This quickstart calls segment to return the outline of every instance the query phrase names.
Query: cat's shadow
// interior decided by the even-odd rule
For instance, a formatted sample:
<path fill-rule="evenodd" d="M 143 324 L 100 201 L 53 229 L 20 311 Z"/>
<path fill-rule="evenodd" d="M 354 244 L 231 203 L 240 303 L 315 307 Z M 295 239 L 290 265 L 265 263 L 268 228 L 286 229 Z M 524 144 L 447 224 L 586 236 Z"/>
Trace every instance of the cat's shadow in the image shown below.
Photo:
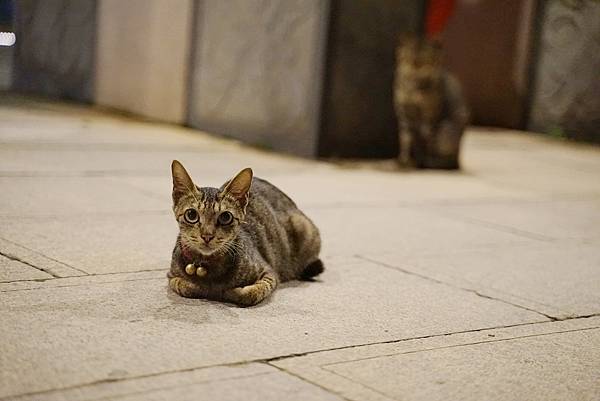
<path fill-rule="evenodd" d="M 312 283 L 319 283 L 323 281 L 317 278 L 307 278 L 309 279 L 298 280 L 294 280 L 283 283 L 279 285 L 279 289 L 292 288 L 302 288 L 307 286 L 311 284 Z"/>
<path fill-rule="evenodd" d="M 192 321 L 195 323 L 206 323 L 210 322 L 209 313 L 219 311 L 230 318 L 239 318 L 239 311 L 263 308 L 269 306 L 275 299 L 278 291 L 288 288 L 303 288 L 323 281 L 315 277 L 310 279 L 288 281 L 279 285 L 278 289 L 268 298 L 256 305 L 245 307 L 222 301 L 206 299 L 196 299 L 181 297 L 167 287 L 166 286 L 167 298 L 170 302 L 170 305 L 157 309 L 154 314 L 155 318 L 177 320 L 188 322 Z M 191 315 L 186 312 L 193 308 Z"/>
<path fill-rule="evenodd" d="M 169 304 L 155 310 L 153 314 L 156 319 L 163 319 L 180 321 L 188 323 L 211 323 L 216 311 L 221 320 L 224 317 L 234 319 L 238 319 L 239 315 L 238 311 L 240 307 L 236 305 L 219 301 L 206 299 L 195 299 L 182 297 L 176 294 L 166 286 L 166 297 L 169 302 Z"/>

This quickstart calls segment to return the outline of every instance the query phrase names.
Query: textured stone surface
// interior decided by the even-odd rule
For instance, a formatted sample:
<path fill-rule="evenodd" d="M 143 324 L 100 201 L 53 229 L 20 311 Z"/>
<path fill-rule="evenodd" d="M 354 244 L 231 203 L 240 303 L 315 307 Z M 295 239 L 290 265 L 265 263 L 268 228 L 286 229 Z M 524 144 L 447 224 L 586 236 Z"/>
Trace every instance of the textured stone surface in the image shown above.
<path fill-rule="evenodd" d="M 20 401 L 48 401 L 74 399 L 81 401 L 96 400 L 100 397 L 115 400 L 207 400 L 268 400 L 279 401 L 284 393 L 286 400 L 340 400 L 342 399 L 324 390 L 265 364 L 251 363 L 200 369 L 175 373 L 162 374 L 157 376 L 119 381 L 111 381 L 65 390 L 27 396 L 16 398 Z"/>
<path fill-rule="evenodd" d="M 52 276 L 44 272 L 33 267 L 7 257 L 0 255 L 0 282 L 28 280 L 35 280 L 52 278 Z"/>
<path fill-rule="evenodd" d="M 492 250 L 498 246 L 536 244 L 535 240 L 529 237 L 485 226 L 457 220 L 414 208 L 376 206 L 345 206 L 326 208 L 305 208 L 306 212 L 320 228 L 323 238 L 323 250 L 326 255 L 359 255 L 385 253 L 391 253 L 401 260 L 410 256 L 415 257 L 428 254 L 442 255 L 447 252 L 459 249 L 477 249 Z"/>
<path fill-rule="evenodd" d="M 219 149 L 240 149 L 235 141 L 218 138 L 186 127 L 158 124 L 117 115 L 109 115 L 94 108 L 33 100 L 25 97 L 15 96 L 8 96 L 1 99 L 0 118 L 3 123 L 3 128 L 0 132 L 0 138 L 3 148 L 10 147 L 16 149 L 42 148 L 49 150 L 74 148 L 78 150 L 103 149 L 122 150 L 129 149 L 146 150 L 175 149 L 181 151 L 205 151 Z M 18 129 L 13 129 L 14 125 L 18 125 Z"/>
<path fill-rule="evenodd" d="M 216 1 L 203 2 L 197 11 L 198 29 L 196 35 L 192 93 L 190 108 L 190 125 L 240 139 L 250 143 L 307 156 L 315 156 L 319 122 L 323 53 L 325 41 L 328 0 L 279 0 L 268 2 L 237 0 L 228 2 Z"/>
<path fill-rule="evenodd" d="M 0 396 L 68 387 L 100 380 L 133 377 L 205 366 L 266 358 L 331 348 L 475 329 L 544 321 L 541 315 L 369 263 L 343 260 L 329 260 L 327 273 L 316 283 L 293 283 L 277 291 L 269 301 L 255 308 L 244 309 L 220 303 L 180 298 L 168 291 L 165 276 L 137 280 L 137 274 L 124 275 L 120 282 L 86 283 L 86 278 L 72 278 L 63 286 L 42 286 L 37 282 L 35 291 L 18 290 L 0 293 L 0 310 L 5 322 L 0 328 L 0 363 L 12 369 L 2 370 L 0 378 Z M 44 334 L 43 338 L 27 335 L 32 332 Z M 33 384 L 30 377 L 38 378 Z"/>
<path fill-rule="evenodd" d="M 275 361 L 277 366 L 295 375 L 332 390 L 348 399 L 365 401 L 382 400 L 445 400 L 450 399 L 481 400 L 512 400 L 517 399 L 550 400 L 595 400 L 600 392 L 598 377 L 598 346 L 600 339 L 600 319 L 592 318 L 456 334 L 330 351 Z"/>
<path fill-rule="evenodd" d="M 480 129 L 474 132 L 484 135 L 465 135 L 464 172 L 496 186 L 531 191 L 539 198 L 546 199 L 566 196 L 573 199 L 600 195 L 600 184 L 597 179 L 597 172 L 600 167 L 597 148 L 580 146 L 520 133 L 516 131 L 495 135 L 498 130 Z"/>
<path fill-rule="evenodd" d="M 534 400 L 570 400 L 595 399 L 600 393 L 600 382 L 598 373 L 600 353 L 600 329 L 573 333 L 560 333 L 539 337 L 517 339 L 500 342 L 468 345 L 459 349 L 452 348 L 360 361 L 326 367 L 332 372 L 377 389 L 392 398 L 401 398 L 415 400 L 445 400 L 449 399 L 476 400 L 486 399 L 503 400 L 525 399 Z"/>
<path fill-rule="evenodd" d="M 18 90 L 85 101 L 91 101 L 93 92 L 94 46 L 96 23 L 96 2 L 92 0 L 57 0 L 53 1 L 35 0 L 16 1 L 16 15 L 15 30 L 17 37 L 13 70 L 15 72 L 13 84 Z"/>
<path fill-rule="evenodd" d="M 469 175 L 460 173 L 453 175 L 430 172 L 426 173 L 414 172 L 399 174 L 392 172 L 385 173 L 369 170 L 334 168 L 336 169 L 323 169 L 319 171 L 308 170 L 295 174 L 288 174 L 284 177 L 277 177 L 268 170 L 266 177 L 287 193 L 299 204 L 312 207 L 355 206 L 399 206 L 433 204 L 461 204 L 465 201 L 529 198 L 532 194 L 526 190 L 505 188 L 481 181 Z"/>
<path fill-rule="evenodd" d="M 36 146 L 32 148 L 4 149 L 0 150 L 0 170 L 4 176 L 29 176 L 68 175 L 101 176 L 111 175 L 120 176 L 163 176 L 170 181 L 170 164 L 173 159 L 179 159 L 191 172 L 195 172 L 194 177 L 204 175 L 211 178 L 220 175 L 224 181 L 246 166 L 252 166 L 258 175 L 261 171 L 292 172 L 308 166 L 303 160 L 291 160 L 257 151 L 239 153 L 238 150 L 212 151 L 205 152 L 192 149 L 170 149 L 162 150 L 153 148 L 142 151 L 131 149 L 90 149 L 86 151 L 75 148 L 59 148 L 52 152 Z"/>
<path fill-rule="evenodd" d="M 554 240 L 559 239 L 570 240 L 600 238 L 600 199 L 591 198 L 587 200 L 583 199 L 577 200 L 536 200 L 521 202 L 490 202 L 485 204 L 469 205 L 446 205 L 442 208 L 433 209 L 450 216 L 466 219 L 470 219 L 527 232 Z"/>
<path fill-rule="evenodd" d="M 84 214 L 68 216 L 13 219 L 6 219 L 0 227 L 0 237 L 9 238 L 22 245 L 53 259 L 58 260 L 70 266 L 75 266 L 82 271 L 95 274 L 102 273 L 127 272 L 146 270 L 167 269 L 170 265 L 170 257 L 177 232 L 176 223 L 169 210 L 162 213 L 110 214 L 89 216 Z"/>
<path fill-rule="evenodd" d="M 598 293 L 598 211 L 600 158 L 597 148 L 571 145 L 524 133 L 473 129 L 466 135 L 463 173 L 396 171 L 393 161 L 332 163 L 303 160 L 252 149 L 186 129 L 116 117 L 89 109 L 7 96 L 0 98 L 0 251 L 15 263 L 0 258 L 0 306 L 0 397 L 20 394 L 28 400 L 95 399 L 290 399 L 388 400 L 430 394 L 461 394 L 466 389 L 478 399 L 500 399 L 513 391 L 526 399 L 555 392 L 563 398 L 565 387 L 584 400 L 591 388 L 589 358 L 596 358 L 597 337 L 585 334 L 600 326 L 597 319 L 583 316 L 600 313 Z M 326 272 L 316 282 L 284 284 L 266 303 L 247 310 L 220 303 L 178 298 L 167 290 L 165 277 L 177 228 L 170 210 L 170 159 L 182 159 L 199 185 L 218 185 L 246 165 L 287 191 L 321 228 Z M 553 323 L 542 314 L 571 319 Z M 431 373 L 446 378 L 442 384 L 431 381 Z M 372 379 L 367 371 L 380 372 Z"/>
<path fill-rule="evenodd" d="M 0 252 L 14 259 L 19 260 L 56 277 L 65 277 L 80 276 L 85 274 L 82 270 L 46 256 L 34 250 L 10 240 L 0 238 Z"/>
<path fill-rule="evenodd" d="M 458 287 L 476 291 L 481 294 L 503 300 L 542 312 L 557 318 L 565 318 L 590 315 L 600 313 L 600 270 L 600 252 L 597 239 L 589 245 L 578 245 L 574 244 L 558 246 L 554 243 L 496 247 L 490 250 L 451 251 L 433 255 L 420 254 L 403 257 L 389 253 L 369 255 L 368 259 L 380 261 L 388 266 L 432 278 Z"/>
<path fill-rule="evenodd" d="M 598 118 L 600 110 L 600 100 L 597 94 L 600 90 L 600 77 L 598 73 L 600 67 L 600 3 L 591 1 L 568 2 L 553 0 L 542 3 L 543 17 L 538 51 L 539 59 L 536 68 L 536 80 L 534 88 L 529 125 L 530 129 L 554 134 L 600 142 L 600 122 Z"/>
<path fill-rule="evenodd" d="M 32 217 L 39 216 L 60 216 L 117 213 L 136 213 L 152 211 L 168 211 L 170 206 L 151 194 L 147 195 L 141 191 L 136 192 L 127 184 L 110 178 L 94 177 L 22 177 L 18 180 L 6 177 L 0 177 L 0 187 L 4 188 L 3 194 L 0 200 L 0 216 L 7 218 L 17 216 Z M 14 202 L 18 198 L 21 202 Z"/>
<path fill-rule="evenodd" d="M 189 59 L 192 12 L 192 1 L 187 0 L 174 3 L 167 0 L 135 0 L 124 3 L 118 0 L 103 0 L 98 3 L 98 25 L 97 60 L 95 70 L 96 86 L 95 101 L 99 104 L 135 113 L 155 119 L 179 123 L 184 122 L 187 94 L 186 89 Z"/>

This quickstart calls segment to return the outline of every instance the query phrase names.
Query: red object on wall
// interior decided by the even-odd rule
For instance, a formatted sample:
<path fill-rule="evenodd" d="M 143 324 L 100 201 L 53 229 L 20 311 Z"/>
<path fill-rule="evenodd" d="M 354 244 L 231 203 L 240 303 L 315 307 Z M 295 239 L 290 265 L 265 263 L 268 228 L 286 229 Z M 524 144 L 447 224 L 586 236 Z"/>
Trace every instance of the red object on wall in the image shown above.
<path fill-rule="evenodd" d="M 425 33 L 426 37 L 430 39 L 438 37 L 444 29 L 455 7 L 456 1 L 454 0 L 429 0 L 426 14 Z"/>

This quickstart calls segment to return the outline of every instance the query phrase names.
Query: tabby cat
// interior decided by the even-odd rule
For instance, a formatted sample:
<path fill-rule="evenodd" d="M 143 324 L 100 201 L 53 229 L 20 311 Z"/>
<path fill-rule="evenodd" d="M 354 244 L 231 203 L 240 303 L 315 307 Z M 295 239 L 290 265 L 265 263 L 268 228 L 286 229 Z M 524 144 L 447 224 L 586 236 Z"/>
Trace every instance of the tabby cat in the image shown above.
<path fill-rule="evenodd" d="M 280 282 L 297 279 L 310 279 L 325 270 L 319 256 L 321 243 L 318 228 L 297 207 L 293 201 L 275 186 L 264 180 L 254 177 L 251 169 L 247 168 L 218 188 L 196 186 L 181 163 L 173 161 L 172 166 L 173 188 L 173 210 L 179 226 L 179 233 L 172 256 L 171 268 L 168 274 L 170 288 L 179 295 L 190 298 L 204 298 L 230 302 L 243 306 L 255 305 L 269 296 Z"/>
<path fill-rule="evenodd" d="M 394 103 L 399 126 L 399 139 L 400 145 L 399 160 L 401 164 L 421 168 L 432 168 L 455 169 L 459 168 L 459 159 L 460 143 L 468 118 L 468 110 L 458 81 L 443 68 L 441 47 L 439 42 L 402 34 L 396 52 L 396 69 L 394 87 Z"/>

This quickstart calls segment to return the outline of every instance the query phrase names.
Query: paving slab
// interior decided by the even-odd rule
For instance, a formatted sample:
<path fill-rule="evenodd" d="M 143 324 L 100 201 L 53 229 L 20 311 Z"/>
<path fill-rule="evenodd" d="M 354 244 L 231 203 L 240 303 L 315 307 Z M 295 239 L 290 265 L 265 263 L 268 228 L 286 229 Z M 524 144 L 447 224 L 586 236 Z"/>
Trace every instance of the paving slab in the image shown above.
<path fill-rule="evenodd" d="M 166 269 L 170 266 L 171 254 L 177 233 L 177 224 L 170 210 L 159 213 L 137 213 L 113 215 L 80 215 L 53 217 L 33 217 L 5 219 L 0 229 L 0 237 L 8 238 L 46 257 L 60 262 L 89 274 L 99 274 L 147 270 Z"/>
<path fill-rule="evenodd" d="M 28 145 L 47 148 L 53 145 L 61 145 L 68 147 L 76 145 L 97 146 L 102 147 L 108 145 L 119 146 L 132 145 L 143 148 L 153 145 L 157 147 L 190 147 L 204 149 L 224 149 L 239 148 L 239 142 L 207 134 L 200 131 L 179 126 L 145 121 L 102 112 L 91 108 L 65 108 L 57 109 L 52 106 L 48 109 L 32 108 L 30 103 L 26 107 L 7 107 L 3 103 L 0 112 L 0 144 L 5 147 L 24 147 Z"/>
<path fill-rule="evenodd" d="M 330 371 L 373 388 L 395 399 L 412 400 L 445 400 L 449 399 L 472 400 L 507 400 L 523 399 L 544 401 L 549 400 L 593 400 L 600 396 L 600 329 L 573 333 L 559 333 L 547 336 L 465 346 L 459 349 L 453 348 L 353 362 L 325 367 Z"/>
<path fill-rule="evenodd" d="M 343 399 L 318 387 L 263 363 L 250 363 L 227 366 L 220 366 L 158 375 L 134 379 L 109 381 L 62 390 L 31 394 L 12 398 L 15 401 L 60 401 L 67 400 L 90 401 L 103 399 L 118 400 L 212 400 L 269 400 L 278 401 L 282 399 L 291 400 L 341 400 Z"/>
<path fill-rule="evenodd" d="M 0 217 L 7 218 L 20 217 L 73 215 L 78 214 L 135 213 L 151 211 L 170 211 L 170 204 L 163 202 L 152 194 L 145 193 L 122 182 L 101 177 L 0 177 L 0 188 L 2 192 L 0 199 Z"/>
<path fill-rule="evenodd" d="M 592 147 L 574 146 L 532 135 L 499 133 L 497 130 L 495 135 L 469 135 L 465 137 L 463 164 L 465 172 L 473 175 L 487 182 L 513 189 L 535 191 L 544 196 L 553 195 L 600 195 L 600 183 L 597 177 L 598 166 L 596 160 L 600 154 L 600 149 Z M 562 152 L 563 156 L 558 158 L 557 154 Z M 574 163 L 573 159 L 580 160 Z"/>
<path fill-rule="evenodd" d="M 52 149 L 12 149 L 3 146 L 0 150 L 0 176 L 82 176 L 142 175 L 170 176 L 170 167 L 172 160 L 179 159 L 190 171 L 199 172 L 206 177 L 222 176 L 229 177 L 246 167 L 253 166 L 258 175 L 261 171 L 293 172 L 314 166 L 305 160 L 288 158 L 261 151 L 235 151 L 185 150 L 146 150 L 137 151 L 129 149 L 119 150 L 100 150 L 93 148 L 87 150 L 58 148 Z M 201 175 L 197 173 L 193 177 Z"/>
<path fill-rule="evenodd" d="M 442 255 L 447 252 L 459 249 L 492 249 L 498 246 L 509 245 L 535 244 L 545 239 L 513 232 L 498 230 L 494 227 L 489 227 L 459 220 L 411 207 L 376 206 L 360 207 L 355 206 L 330 208 L 310 207 L 304 208 L 307 215 L 314 220 L 321 231 L 323 242 L 323 252 L 328 255 L 374 255 L 378 253 L 392 253 L 400 259 L 407 257 L 428 254 Z"/>
<path fill-rule="evenodd" d="M 60 288 L 84 286 L 96 285 L 111 283 L 135 281 L 142 281 L 152 279 L 165 279 L 166 275 L 164 270 L 151 270 L 149 271 L 143 271 L 127 273 L 88 275 L 82 280 L 81 276 L 61 277 L 56 277 L 50 280 L 18 281 L 0 283 L 0 292 L 29 291 L 40 289 Z"/>
<path fill-rule="evenodd" d="M 383 205 L 396 205 L 433 203 L 450 204 L 466 202 L 470 203 L 485 201 L 491 199 L 525 199 L 536 195 L 525 190 L 514 190 L 497 187 L 460 172 L 450 173 L 441 173 L 432 171 L 424 172 L 415 171 L 402 173 L 396 171 L 388 172 L 336 168 L 322 171 L 317 174 L 307 171 L 301 174 L 290 174 L 276 182 L 276 176 L 271 180 L 301 205 L 315 206 L 346 205 L 364 205 L 368 206 Z"/>
<path fill-rule="evenodd" d="M 527 157 L 518 157 L 522 159 L 534 159 L 547 164 L 577 171 L 596 171 L 600 166 L 598 155 L 600 151 L 597 147 L 584 143 L 557 139 L 545 135 L 528 132 L 494 128 L 476 127 L 469 127 L 464 138 L 464 147 L 469 150 L 467 156 L 469 160 L 483 161 L 482 157 L 476 157 L 477 153 L 498 150 L 510 150 L 527 153 Z M 508 165 L 503 171 L 508 175 L 514 170 Z"/>
<path fill-rule="evenodd" d="M 81 270 L 52 258 L 46 256 L 34 250 L 10 240 L 0 237 L 0 253 L 12 259 L 22 261 L 22 262 L 32 266 L 39 270 L 49 274 L 54 277 L 64 277 L 79 276 L 87 274 Z"/>
<path fill-rule="evenodd" d="M 465 138 L 462 172 L 396 171 L 394 161 L 324 163 L 278 155 L 184 128 L 136 120 L 87 108 L 3 96 L 0 100 L 0 270 L 0 399 L 40 400 L 151 399 L 348 399 L 353 400 L 442 399 L 600 399 L 600 344 L 599 251 L 600 149 L 504 130 L 470 129 Z M 265 303 L 247 310 L 222 303 L 180 298 L 168 291 L 165 276 L 177 230 L 171 211 L 170 160 L 181 159 L 199 185 L 217 186 L 246 165 L 290 194 L 321 229 L 326 272 L 314 283 L 286 283 Z M 548 316 L 568 320 L 551 322 Z"/>
<path fill-rule="evenodd" d="M 458 287 L 476 291 L 481 294 L 504 300 L 561 319 L 600 313 L 600 249 L 597 245 L 555 244 L 551 243 L 514 247 L 497 247 L 492 250 L 457 250 L 438 255 L 422 255 L 406 257 L 398 254 L 370 254 L 368 258 L 394 268 L 428 277 Z"/>
<path fill-rule="evenodd" d="M 163 269 L 169 266 L 172 248 L 177 232 L 176 223 L 169 210 L 158 213 L 127 213 L 116 215 L 79 215 L 55 217 L 7 218 L 0 228 L 0 237 L 8 238 L 48 257 L 86 272 L 95 274 L 157 269 Z M 529 243 L 537 240 L 411 209 L 382 207 L 364 208 L 330 208 L 305 208 L 306 212 L 321 229 L 323 240 L 323 254 L 331 256 L 364 255 L 394 250 L 401 257 L 431 253 L 438 254 L 457 249 L 489 249 L 500 245 Z"/>
<path fill-rule="evenodd" d="M 29 280 L 42 280 L 52 278 L 53 276 L 33 267 L 2 255 L 0 255 L 0 283 L 5 282 Z"/>
<path fill-rule="evenodd" d="M 600 245 L 600 197 L 590 199 L 511 201 L 503 201 L 464 205 L 455 204 L 442 206 L 434 209 L 444 214 L 474 221 L 489 223 L 538 234 L 553 239 L 597 239 Z"/>
<path fill-rule="evenodd" d="M 331 166 L 320 166 L 317 168 L 283 173 L 269 169 L 256 170 L 256 174 L 280 188 L 301 207 L 313 207 L 360 206 L 372 207 L 381 205 L 385 206 L 435 204 L 470 204 L 489 200 L 512 199 L 528 199 L 538 195 L 527 191 L 497 188 L 480 180 L 461 173 L 447 174 L 424 172 L 414 172 L 402 174 L 395 172 L 383 172 L 368 170 L 356 170 Z M 166 189 L 170 184 L 168 177 L 118 177 L 117 179 L 132 185 L 139 189 L 162 197 L 165 203 L 170 202 L 170 192 Z M 219 186 L 223 183 L 216 177 L 206 177 L 204 186 Z M 203 181 L 204 170 L 194 171 L 190 170 L 190 174 L 198 176 L 198 181 Z"/>
<path fill-rule="evenodd" d="M 450 399 L 473 400 L 513 400 L 517 399 L 540 400 L 596 400 L 600 394 L 599 366 L 600 354 L 600 317 L 595 317 L 454 334 L 313 353 L 305 356 L 286 358 L 269 362 L 286 371 L 338 393 L 346 399 L 359 401 L 420 400 L 446 400 Z"/>
<path fill-rule="evenodd" d="M 0 294 L 0 314 L 4 317 L 0 329 L 0 365 L 8 367 L 0 372 L 0 397 L 67 388 L 109 379 L 124 379 L 216 365 L 242 362 L 335 348 L 494 327 L 515 325 L 548 320 L 539 314 L 366 262 L 350 259 L 326 261 L 328 269 L 317 283 L 290 283 L 277 291 L 270 300 L 256 307 L 246 309 L 211 301 L 183 299 L 169 292 L 164 277 L 141 279 L 134 274 L 123 275 L 123 281 L 99 282 L 100 276 L 88 283 L 86 277 L 50 280 L 27 288 L 10 288 Z M 65 285 L 55 284 L 65 279 Z M 119 275 L 110 275 L 112 281 Z"/>

